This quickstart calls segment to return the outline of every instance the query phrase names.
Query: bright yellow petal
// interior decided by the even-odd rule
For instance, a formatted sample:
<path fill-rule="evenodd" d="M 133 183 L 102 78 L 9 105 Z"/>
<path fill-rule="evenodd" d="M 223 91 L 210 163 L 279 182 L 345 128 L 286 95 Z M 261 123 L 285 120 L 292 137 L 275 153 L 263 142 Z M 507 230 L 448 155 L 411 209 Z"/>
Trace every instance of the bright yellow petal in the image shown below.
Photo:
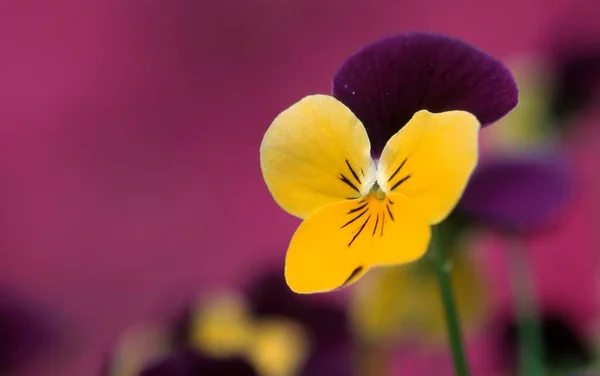
<path fill-rule="evenodd" d="M 450 213 L 458 201 L 477 162 L 478 154 L 478 134 L 480 124 L 473 114 L 462 111 L 453 111 L 436 114 L 424 110 L 416 113 L 406 125 L 387 142 L 378 165 L 377 181 L 384 192 L 399 192 L 410 198 L 424 213 L 432 224 L 439 223 Z"/>
<path fill-rule="evenodd" d="M 199 306 L 192 322 L 192 336 L 191 340 L 193 345 L 202 351 L 212 356 L 219 357 L 225 357 L 244 354 L 247 349 L 252 333 L 252 324 L 250 320 L 244 300 L 239 296 L 232 293 L 228 293 L 206 300 L 203 304 Z"/>
<path fill-rule="evenodd" d="M 293 291 L 300 293 L 311 293 L 331 291 L 353 283 L 371 267 L 398 264 L 414 261 L 424 254 L 429 242 L 431 231 L 429 224 L 418 208 L 402 195 L 393 193 L 382 200 L 378 199 L 372 194 L 362 199 L 350 200 L 330 205 L 318 211 L 303 222 L 296 232 L 289 247 L 286 259 L 285 275 L 288 284 Z"/>
<path fill-rule="evenodd" d="M 370 144 L 366 131 L 358 118 L 344 105 L 333 97 L 322 95 L 307 96 L 281 113 L 273 122 L 265 135 L 260 148 L 260 160 L 264 179 L 276 202 L 286 211 L 301 218 L 305 218 L 326 205 L 366 194 L 375 179 L 374 164 L 370 156 Z"/>
<path fill-rule="evenodd" d="M 260 374 L 264 376 L 293 376 L 298 375 L 301 367 L 306 360 L 309 349 L 309 343 L 305 333 L 301 326 L 290 321 L 281 319 L 259 320 L 254 324 L 254 331 L 252 343 L 248 350 L 249 352 L 248 357 L 256 367 Z"/>

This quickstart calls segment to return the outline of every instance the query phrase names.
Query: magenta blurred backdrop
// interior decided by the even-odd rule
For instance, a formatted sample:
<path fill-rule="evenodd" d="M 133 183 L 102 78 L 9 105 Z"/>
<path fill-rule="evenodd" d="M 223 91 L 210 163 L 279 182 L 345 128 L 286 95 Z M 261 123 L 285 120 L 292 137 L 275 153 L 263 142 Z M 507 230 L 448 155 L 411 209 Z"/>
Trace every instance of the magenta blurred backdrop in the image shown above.
<path fill-rule="evenodd" d="M 277 208 L 262 180 L 257 158 L 262 135 L 276 114 L 306 94 L 329 92 L 331 75 L 346 56 L 364 44 L 390 33 L 415 29 L 437 31 L 460 37 L 502 58 L 544 50 L 567 31 L 590 35 L 600 3 L 538 0 L 473 1 L 415 0 L 392 1 L 326 0 L 236 0 L 230 1 L 170 0 L 39 1 L 29 0 L 2 0 L 0 8 L 0 282 L 14 285 L 61 308 L 73 321 L 79 334 L 78 352 L 60 369 L 45 374 L 81 376 L 97 374 L 103 356 L 124 329 L 138 320 L 168 307 L 178 294 L 219 284 L 235 284 L 267 263 L 283 264 L 285 247 L 298 221 Z M 557 283 L 544 284 L 543 298 L 570 307 L 574 292 L 594 294 L 596 256 L 589 252 L 572 256 L 574 249 L 591 249 L 594 220 L 589 206 L 591 185 L 585 185 L 565 215 L 565 222 L 556 233 L 531 239 L 540 277 Z M 506 271 L 496 267 L 501 252 L 491 252 L 489 277 L 501 302 L 506 293 Z M 571 156 L 581 179 L 586 178 L 586 149 L 579 146 Z M 579 299 L 577 313 L 584 323 L 595 311 L 595 301 L 584 306 Z M 485 374 L 486 362 L 473 354 L 476 375 Z"/>

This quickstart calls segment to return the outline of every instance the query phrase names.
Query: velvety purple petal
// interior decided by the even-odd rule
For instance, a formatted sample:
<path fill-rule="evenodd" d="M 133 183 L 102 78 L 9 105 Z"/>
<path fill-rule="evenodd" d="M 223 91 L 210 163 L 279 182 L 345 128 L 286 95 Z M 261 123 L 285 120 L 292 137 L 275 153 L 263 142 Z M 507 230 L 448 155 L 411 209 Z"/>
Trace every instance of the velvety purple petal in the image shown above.
<path fill-rule="evenodd" d="M 53 310 L 41 303 L 32 300 L 15 292 L 6 290 L 0 289 L 0 374 L 12 372 L 20 367 L 35 361 L 38 357 L 58 355 L 60 350 L 64 350 L 66 322 Z"/>
<path fill-rule="evenodd" d="M 562 312 L 544 311 L 541 316 L 541 333 L 544 346 L 545 357 L 547 365 L 550 369 L 563 371 L 581 369 L 592 364 L 593 356 L 593 348 L 583 334 L 576 329 L 572 318 Z M 507 370 L 513 370 L 517 367 L 518 341 L 518 327 L 514 317 L 508 316 L 502 320 L 498 346 L 503 358 L 503 363 Z"/>
<path fill-rule="evenodd" d="M 482 221 L 514 230 L 527 229 L 541 225 L 552 219 L 569 197 L 571 182 L 567 167 L 563 161 L 557 158 L 547 157 L 527 157 L 529 158 L 512 159 L 483 162 L 478 166 L 470 180 L 458 207 L 462 211 Z"/>
<path fill-rule="evenodd" d="M 351 337 L 348 318 L 344 309 L 332 303 L 320 300 L 312 296 L 295 294 L 286 286 L 282 271 L 262 274 L 250 287 L 247 292 L 252 311 L 257 317 L 274 316 L 282 316 L 292 319 L 305 327 L 313 340 L 313 345 L 320 347 L 327 347 L 348 342 Z"/>
<path fill-rule="evenodd" d="M 164 359 L 162 359 L 151 365 L 141 372 L 139 376 L 259 376 L 250 364 L 239 358 L 221 359 L 208 358 L 189 350 L 187 351 L 181 351 L 173 354 Z"/>
<path fill-rule="evenodd" d="M 436 34 L 413 32 L 390 37 L 366 46 L 346 60 L 335 75 L 333 81 L 333 95 L 351 109 L 366 127 L 372 144 L 372 155 L 379 156 L 388 139 L 407 123 L 417 111 L 424 109 L 434 112 L 454 110 L 464 110 L 476 115 L 483 126 L 495 122 L 515 107 L 518 101 L 518 91 L 513 76 L 503 64 L 489 55 L 460 40 Z"/>

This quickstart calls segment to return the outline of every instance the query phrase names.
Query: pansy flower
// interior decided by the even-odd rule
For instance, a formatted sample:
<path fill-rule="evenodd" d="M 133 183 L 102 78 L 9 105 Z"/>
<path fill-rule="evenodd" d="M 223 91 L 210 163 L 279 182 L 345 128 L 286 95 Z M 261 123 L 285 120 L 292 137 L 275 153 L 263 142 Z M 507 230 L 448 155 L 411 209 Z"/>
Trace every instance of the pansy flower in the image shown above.
<path fill-rule="evenodd" d="M 186 341 L 185 345 L 213 358 L 243 358 L 250 362 L 261 376 L 296 376 L 303 365 L 308 355 L 309 344 L 306 333 L 300 325 L 282 316 L 276 317 L 259 317 L 252 315 L 247 299 L 242 295 L 232 291 L 223 291 L 199 300 L 189 308 Z"/>
<path fill-rule="evenodd" d="M 334 308 L 325 302 L 321 304 L 303 299 L 290 291 L 280 288 L 286 284 L 281 278 L 272 278 L 270 274 L 252 284 L 248 296 L 232 291 L 215 291 L 201 299 L 195 299 L 187 304 L 174 323 L 167 320 L 161 323 L 138 325 L 127 332 L 119 342 L 106 365 L 102 374 L 108 376 L 151 376 L 170 375 L 183 376 L 210 375 L 305 376 L 334 375 L 343 376 L 351 374 L 352 358 L 348 346 L 349 337 L 345 327 L 346 321 L 343 310 Z M 280 303 L 288 307 L 279 307 Z M 291 315 L 290 309 L 296 313 Z"/>
<path fill-rule="evenodd" d="M 352 284 L 372 267 L 406 263 L 419 259 L 427 250 L 432 226 L 445 219 L 455 206 L 477 161 L 478 130 L 507 114 L 517 103 L 517 89 L 511 73 L 498 61 L 485 53 L 459 40 L 439 35 L 423 33 L 407 33 L 383 39 L 361 49 L 344 62 L 333 78 L 333 96 L 315 95 L 307 96 L 278 115 L 265 134 L 260 150 L 261 167 L 265 181 L 276 202 L 286 211 L 304 220 L 292 238 L 286 255 L 285 277 L 290 288 L 297 293 L 313 293 L 333 290 Z"/>
<path fill-rule="evenodd" d="M 254 367 L 245 359 L 238 357 L 230 357 L 214 358 L 194 349 L 178 347 L 173 343 L 171 333 L 169 333 L 169 326 L 164 323 L 143 323 L 130 328 L 121 338 L 118 344 L 104 365 L 100 375 L 107 376 L 194 376 L 203 375 L 210 376 L 214 375 L 259 376 Z"/>

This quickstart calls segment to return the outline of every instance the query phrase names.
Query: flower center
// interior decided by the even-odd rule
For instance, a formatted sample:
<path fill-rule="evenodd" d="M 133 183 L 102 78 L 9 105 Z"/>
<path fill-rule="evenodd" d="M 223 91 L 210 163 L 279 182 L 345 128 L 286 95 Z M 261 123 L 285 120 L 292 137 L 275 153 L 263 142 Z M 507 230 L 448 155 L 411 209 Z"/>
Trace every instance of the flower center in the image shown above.
<path fill-rule="evenodd" d="M 386 198 L 386 194 L 380 187 L 377 181 L 375 181 L 372 186 L 368 194 L 374 197 L 378 200 L 381 201 L 385 199 Z"/>

